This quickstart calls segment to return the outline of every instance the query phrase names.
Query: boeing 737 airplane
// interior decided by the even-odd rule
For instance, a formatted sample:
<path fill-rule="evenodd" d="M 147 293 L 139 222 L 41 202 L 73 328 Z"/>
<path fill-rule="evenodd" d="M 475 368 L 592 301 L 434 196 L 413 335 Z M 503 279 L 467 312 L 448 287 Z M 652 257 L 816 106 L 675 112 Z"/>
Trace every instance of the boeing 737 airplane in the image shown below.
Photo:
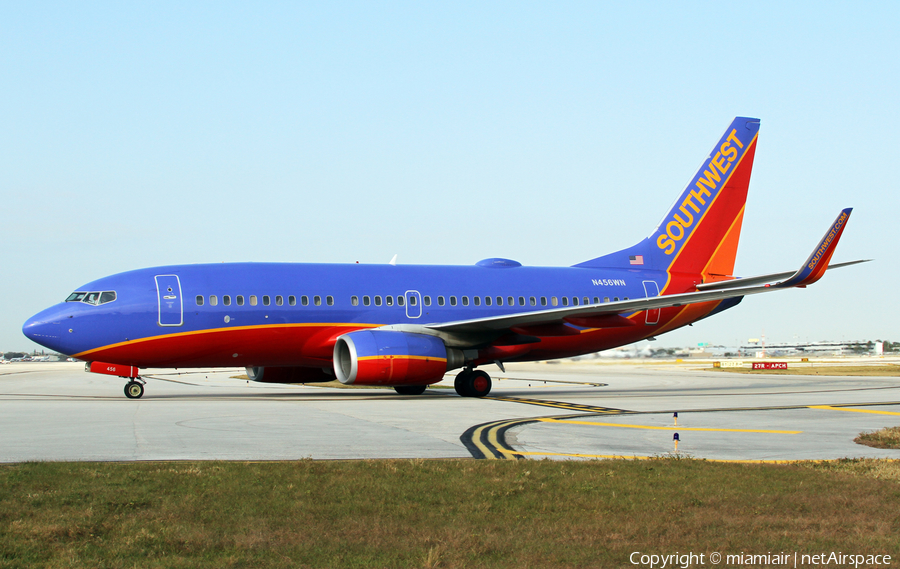
<path fill-rule="evenodd" d="M 567 267 L 526 267 L 513 260 L 491 257 L 471 266 L 425 266 L 249 263 L 182 265 L 141 269 L 106 277 L 80 287 L 63 302 L 36 314 L 23 325 L 24 335 L 47 348 L 86 361 L 86 370 L 127 378 L 126 396 L 139 399 L 145 391 L 140 368 L 246 367 L 250 380 L 277 383 L 325 382 L 336 378 L 345 384 L 393 386 L 399 394 L 418 395 L 451 370 L 461 368 L 454 385 L 460 396 L 483 397 L 491 391 L 491 378 L 480 366 L 568 357 L 609 349 L 660 335 L 731 308 L 745 296 L 813 284 L 829 269 L 859 262 L 828 266 L 852 210 L 844 208 L 799 270 L 747 278 L 734 277 L 733 272 L 757 141 L 759 119 L 736 117 L 657 228 L 635 246 Z"/>

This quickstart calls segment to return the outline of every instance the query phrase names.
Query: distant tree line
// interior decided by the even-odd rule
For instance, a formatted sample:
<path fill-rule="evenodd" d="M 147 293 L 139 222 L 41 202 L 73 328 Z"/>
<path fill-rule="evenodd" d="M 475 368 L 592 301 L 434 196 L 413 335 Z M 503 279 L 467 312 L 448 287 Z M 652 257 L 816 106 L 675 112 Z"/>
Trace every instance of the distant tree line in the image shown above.
<path fill-rule="evenodd" d="M 849 345 L 849 350 L 854 353 L 866 353 L 874 351 L 875 345 L 875 341 L 869 341 L 867 342 L 857 342 Z M 883 341 L 883 350 L 885 353 L 892 352 L 900 352 L 900 342 Z M 882 340 L 875 340 L 880 342 Z"/>

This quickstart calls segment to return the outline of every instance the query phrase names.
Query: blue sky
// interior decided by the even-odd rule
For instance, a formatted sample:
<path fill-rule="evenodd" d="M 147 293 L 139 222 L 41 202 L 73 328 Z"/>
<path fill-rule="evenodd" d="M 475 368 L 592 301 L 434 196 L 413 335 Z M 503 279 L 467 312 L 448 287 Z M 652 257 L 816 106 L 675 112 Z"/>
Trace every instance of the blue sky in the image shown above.
<path fill-rule="evenodd" d="M 800 266 L 841 208 L 855 207 L 834 261 L 874 258 L 875 262 L 836 271 L 809 289 L 749 298 L 730 312 L 661 338 L 658 345 L 741 342 L 765 332 L 769 341 L 899 339 L 894 284 L 900 279 L 895 231 L 900 208 L 895 171 L 900 96 L 898 3 L 756 3 L 746 7 L 716 3 L 340 3 L 125 3 L 35 3 L 0 3 L 0 186 L 3 198 L 0 240 L 4 245 L 0 351 L 34 347 L 20 332 L 24 320 L 89 281 L 116 272 L 153 265 L 223 261 L 380 262 L 464 264 L 499 255 L 530 265 L 571 265 L 632 244 L 649 234 L 736 114 L 763 120 L 736 270 L 742 276 L 788 270 Z"/>

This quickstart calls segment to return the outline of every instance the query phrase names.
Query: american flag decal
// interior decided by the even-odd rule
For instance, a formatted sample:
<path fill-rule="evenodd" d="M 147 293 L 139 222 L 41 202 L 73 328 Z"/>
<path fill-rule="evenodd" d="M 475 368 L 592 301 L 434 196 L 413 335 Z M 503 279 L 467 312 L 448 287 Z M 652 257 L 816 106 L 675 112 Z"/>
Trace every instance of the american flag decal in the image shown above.
<path fill-rule="evenodd" d="M 629 256 L 630 265 L 643 265 L 644 263 L 643 257 L 642 255 L 638 255 L 636 256 Z"/>

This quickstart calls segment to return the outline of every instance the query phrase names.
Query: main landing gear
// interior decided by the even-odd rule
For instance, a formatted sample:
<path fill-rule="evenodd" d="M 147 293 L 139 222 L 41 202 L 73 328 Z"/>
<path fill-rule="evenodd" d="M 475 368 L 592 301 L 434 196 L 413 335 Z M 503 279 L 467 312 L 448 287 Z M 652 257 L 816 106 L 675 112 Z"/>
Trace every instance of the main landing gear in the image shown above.
<path fill-rule="evenodd" d="M 124 388 L 125 395 L 130 399 L 136 399 L 141 398 L 144 393 L 144 386 L 146 382 L 139 377 L 131 378 Z"/>
<path fill-rule="evenodd" d="M 490 376 L 485 372 L 480 370 L 466 369 L 457 375 L 454 385 L 458 394 L 463 397 L 486 397 L 490 392 L 492 384 Z"/>

